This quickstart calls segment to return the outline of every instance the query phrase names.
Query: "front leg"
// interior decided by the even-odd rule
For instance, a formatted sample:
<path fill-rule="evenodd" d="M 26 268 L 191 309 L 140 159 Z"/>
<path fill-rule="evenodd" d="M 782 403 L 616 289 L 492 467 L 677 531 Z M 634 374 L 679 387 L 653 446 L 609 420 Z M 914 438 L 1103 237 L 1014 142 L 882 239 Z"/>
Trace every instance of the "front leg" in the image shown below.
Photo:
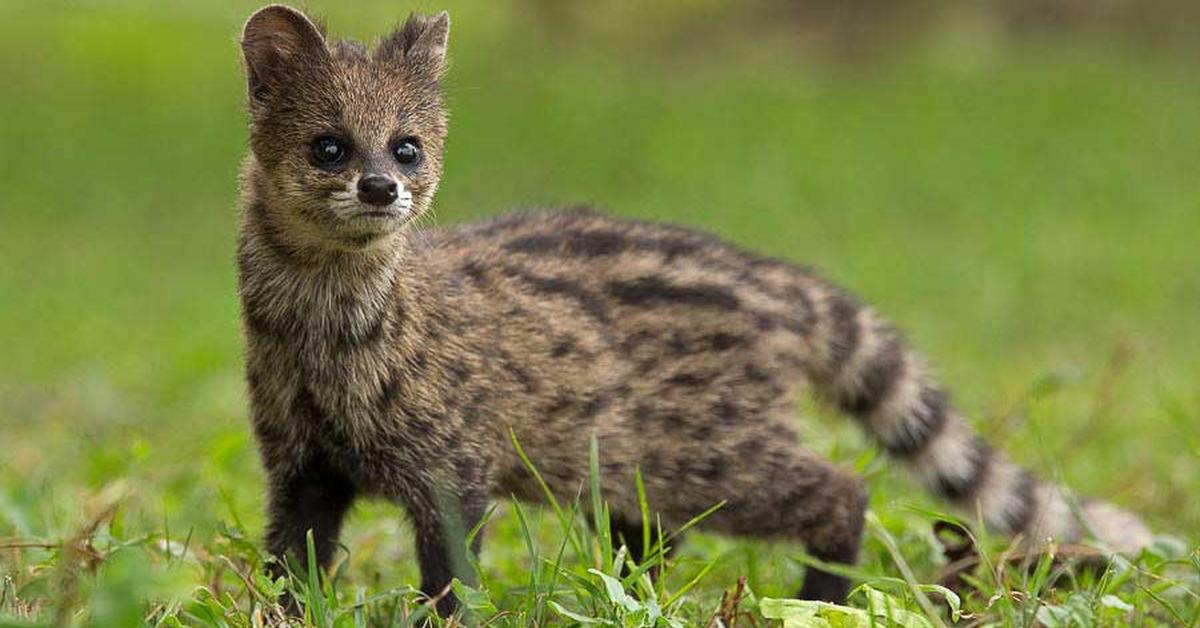
<path fill-rule="evenodd" d="M 272 570 L 272 576 L 283 575 L 285 562 L 302 571 L 307 565 L 307 533 L 312 530 L 316 563 L 322 570 L 329 566 L 345 514 L 354 500 L 356 491 L 353 483 L 322 456 L 314 456 L 298 465 L 272 472 L 269 489 L 268 526 L 266 540 L 267 550 L 279 560 Z"/>
<path fill-rule="evenodd" d="M 460 494 L 453 489 L 428 486 L 403 502 L 413 524 L 417 555 L 421 573 L 421 590 L 432 599 L 437 599 L 437 612 L 446 618 L 458 609 L 458 600 L 448 587 L 455 577 L 467 584 L 475 584 L 476 575 L 466 547 L 466 536 L 483 517 L 487 508 L 487 498 L 481 492 L 469 489 Z M 480 550 L 482 533 L 474 538 L 471 550 L 476 556 Z"/>

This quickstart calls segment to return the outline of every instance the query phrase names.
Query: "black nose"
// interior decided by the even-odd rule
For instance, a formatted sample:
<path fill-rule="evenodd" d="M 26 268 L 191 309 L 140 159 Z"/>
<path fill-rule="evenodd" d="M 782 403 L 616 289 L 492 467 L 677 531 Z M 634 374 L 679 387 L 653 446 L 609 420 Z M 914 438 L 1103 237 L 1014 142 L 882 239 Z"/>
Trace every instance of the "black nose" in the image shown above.
<path fill-rule="evenodd" d="M 381 175 L 370 175 L 360 178 L 358 184 L 358 196 L 359 200 L 370 205 L 381 206 L 391 205 L 398 197 L 398 186 L 396 181 L 389 176 Z"/>

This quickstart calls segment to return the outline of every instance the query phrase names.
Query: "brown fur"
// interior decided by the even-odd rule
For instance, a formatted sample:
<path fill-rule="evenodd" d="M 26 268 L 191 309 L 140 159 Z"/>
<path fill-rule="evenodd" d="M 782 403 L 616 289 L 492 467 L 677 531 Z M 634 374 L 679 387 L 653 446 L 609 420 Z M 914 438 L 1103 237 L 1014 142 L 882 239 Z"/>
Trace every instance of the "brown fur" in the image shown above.
<path fill-rule="evenodd" d="M 513 432 L 557 494 L 570 498 L 586 478 L 590 438 L 598 439 L 603 493 L 623 526 L 637 526 L 640 516 L 632 477 L 641 469 L 651 505 L 674 527 L 722 500 L 728 503 L 703 523 L 710 529 L 738 535 L 797 540 L 825 561 L 854 562 L 867 498 L 862 481 L 801 446 L 792 428 L 794 399 L 805 382 L 862 423 L 884 448 L 910 466 L 928 487 L 970 512 L 979 503 L 988 524 L 1003 532 L 1074 539 L 1082 533 L 1059 490 L 1039 483 L 974 437 L 900 335 L 850 295 L 804 269 L 742 251 L 709 235 L 673 226 L 621 221 L 584 210 L 521 214 L 452 229 L 415 231 L 411 222 L 428 211 L 438 181 L 447 126 L 438 84 L 444 65 L 447 17 L 413 17 L 370 55 L 356 44 L 330 42 L 296 10 L 274 6 L 249 19 L 243 40 L 250 92 L 251 154 L 243 169 L 244 210 L 238 258 L 253 422 L 270 482 L 268 546 L 274 554 L 303 553 L 305 531 L 313 530 L 320 562 L 327 564 L 344 513 L 356 496 L 379 496 L 404 506 L 414 523 L 425 592 L 437 594 L 461 568 L 462 531 L 477 522 L 492 497 L 540 497 L 509 442 Z M 330 197 L 367 169 L 392 175 L 413 192 L 412 216 L 382 223 L 343 219 L 329 211 Z M 343 169 L 333 173 L 310 164 L 308 146 L 315 136 L 331 131 L 351 138 L 357 151 Z M 388 159 L 387 146 L 398 135 L 419 137 L 426 158 L 417 168 L 403 169 Z M 817 571 L 808 577 L 801 595 L 830 599 L 844 597 L 847 582 Z"/>

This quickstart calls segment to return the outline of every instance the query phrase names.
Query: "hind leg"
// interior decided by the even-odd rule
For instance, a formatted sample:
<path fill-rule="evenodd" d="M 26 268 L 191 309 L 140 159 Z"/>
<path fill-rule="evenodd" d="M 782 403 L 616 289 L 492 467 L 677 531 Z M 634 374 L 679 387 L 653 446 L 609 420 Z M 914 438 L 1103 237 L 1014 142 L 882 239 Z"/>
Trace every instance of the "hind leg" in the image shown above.
<path fill-rule="evenodd" d="M 811 459 L 800 463 L 801 469 L 807 465 L 818 476 L 825 476 L 825 486 L 816 492 L 820 494 L 811 505 L 801 505 L 796 515 L 816 509 L 818 517 L 825 517 L 826 521 L 810 527 L 798 537 L 806 546 L 810 554 L 823 562 L 852 565 L 857 561 L 864 524 L 864 516 L 868 501 L 868 495 L 865 483 L 861 478 L 814 455 Z M 798 594 L 798 598 L 839 602 L 845 601 L 851 583 L 846 578 L 811 567 Z M 785 494 L 780 497 L 786 503 L 793 498 Z"/>
<path fill-rule="evenodd" d="M 795 541 L 803 544 L 811 555 L 822 561 L 849 565 L 856 561 L 861 540 L 867 497 L 864 481 L 786 438 L 771 438 L 771 433 L 747 439 L 728 451 L 695 452 L 690 462 L 685 463 L 681 483 L 666 500 L 674 507 L 685 506 L 687 513 L 676 508 L 675 518 L 693 515 L 721 500 L 727 503 L 702 523 L 703 527 L 738 536 Z M 845 578 L 810 568 L 800 593 L 801 598 L 831 601 L 843 601 L 850 584 Z"/>
<path fill-rule="evenodd" d="M 796 445 L 792 452 L 780 452 L 763 461 L 757 472 L 772 478 L 764 488 L 745 499 L 731 501 L 730 532 L 745 536 L 794 540 L 803 544 L 811 555 L 824 562 L 851 565 L 856 562 L 861 542 L 867 498 L 865 485 L 861 478 Z M 811 567 L 798 594 L 799 598 L 837 602 L 844 601 L 850 585 L 848 579 Z"/>

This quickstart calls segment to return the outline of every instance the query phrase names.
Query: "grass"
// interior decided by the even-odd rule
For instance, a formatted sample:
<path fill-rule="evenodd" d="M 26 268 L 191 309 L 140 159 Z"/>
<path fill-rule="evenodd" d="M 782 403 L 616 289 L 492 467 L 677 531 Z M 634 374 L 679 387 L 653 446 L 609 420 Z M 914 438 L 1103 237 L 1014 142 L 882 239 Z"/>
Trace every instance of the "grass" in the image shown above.
<path fill-rule="evenodd" d="M 839 72 L 805 61 L 778 39 L 716 38 L 702 45 L 678 37 L 682 9 L 608 9 L 569 46 L 557 47 L 509 2 L 453 3 L 452 139 L 438 209 L 441 222 L 464 220 L 518 204 L 589 201 L 624 215 L 672 220 L 710 229 L 767 253 L 819 265 L 899 323 L 932 360 L 982 433 L 1038 472 L 1141 512 L 1164 535 L 1152 550 L 1098 573 L 1073 561 L 1014 560 L 1005 539 L 978 538 L 983 565 L 966 576 L 957 622 L 1009 625 L 1198 625 L 1200 618 L 1200 359 L 1200 256 L 1194 239 L 1200 228 L 1199 78 L 1181 62 L 1104 42 L 1050 42 L 988 47 L 939 38 L 878 68 Z M 285 586 L 308 601 L 310 626 L 400 625 L 434 619 L 408 584 L 417 582 L 413 552 L 399 513 L 384 504 L 363 504 L 347 526 L 344 555 L 328 581 L 269 582 L 261 574 L 262 478 L 246 420 L 233 270 L 236 166 L 246 146 L 235 36 L 250 3 L 109 3 L 0 5 L 0 54 L 7 60 L 0 120 L 0 458 L 0 625 L 259 625 Z M 621 545 L 584 525 L 590 491 L 556 509 L 502 504 L 490 518 L 477 588 L 460 590 L 477 621 L 498 625 L 601 623 L 644 625 L 842 621 L 956 622 L 937 582 L 945 563 L 932 528 L 939 508 L 892 470 L 853 428 L 805 399 L 800 412 L 805 441 L 869 477 L 873 516 L 850 604 L 864 613 L 785 602 L 810 562 L 798 549 L 691 533 L 658 581 L 622 576 Z M 375 1 L 355 10 L 321 5 L 332 30 L 370 38 L 403 9 Z M 693 0 L 688 11 L 711 11 L 717 3 Z"/>

